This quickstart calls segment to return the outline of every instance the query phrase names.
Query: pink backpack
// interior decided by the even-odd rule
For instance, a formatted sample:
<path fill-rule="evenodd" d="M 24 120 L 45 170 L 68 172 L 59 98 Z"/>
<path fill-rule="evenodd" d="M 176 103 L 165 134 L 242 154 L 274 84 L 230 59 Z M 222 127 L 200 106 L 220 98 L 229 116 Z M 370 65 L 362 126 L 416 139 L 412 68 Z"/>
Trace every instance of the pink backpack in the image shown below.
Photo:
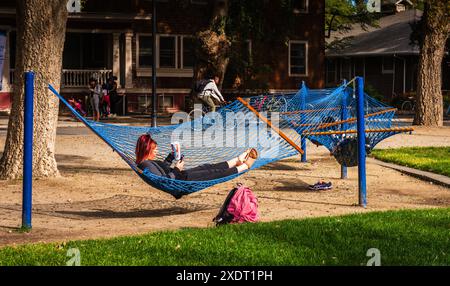
<path fill-rule="evenodd" d="M 217 216 L 213 220 L 218 225 L 229 223 L 255 222 L 259 220 L 258 206 L 258 202 L 256 197 L 253 193 L 249 187 L 240 184 L 229 193 Z"/>

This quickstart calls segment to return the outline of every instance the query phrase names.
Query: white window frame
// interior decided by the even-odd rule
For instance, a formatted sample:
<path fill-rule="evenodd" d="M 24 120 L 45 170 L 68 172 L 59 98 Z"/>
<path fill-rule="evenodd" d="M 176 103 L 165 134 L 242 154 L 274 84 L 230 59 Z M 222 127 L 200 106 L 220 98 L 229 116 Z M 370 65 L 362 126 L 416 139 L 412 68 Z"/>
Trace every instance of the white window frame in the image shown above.
<path fill-rule="evenodd" d="M 299 77 L 299 76 L 303 77 L 308 76 L 308 45 L 308 41 L 298 40 L 289 40 L 288 49 L 288 76 L 291 77 Z M 295 74 L 291 73 L 291 44 L 305 44 L 305 73 L 303 74 Z"/>
<path fill-rule="evenodd" d="M 195 39 L 195 37 L 191 35 L 181 35 L 179 36 L 180 40 L 180 49 L 181 49 L 180 54 L 180 58 L 181 62 L 180 65 L 180 69 L 185 70 L 193 70 L 193 67 L 184 67 L 184 38 L 188 38 Z"/>
<path fill-rule="evenodd" d="M 178 67 L 178 35 L 172 34 L 158 34 L 157 36 L 157 40 L 156 44 L 157 48 L 157 54 L 156 65 L 157 69 L 166 70 L 176 70 Z M 171 37 L 175 39 L 175 55 L 174 53 L 175 59 L 175 66 L 173 67 L 165 67 L 161 68 L 160 65 L 160 38 L 162 37 Z"/>
<path fill-rule="evenodd" d="M 395 64 L 394 57 L 384 56 L 382 56 L 382 74 L 393 74 L 394 72 L 394 68 Z M 392 60 L 392 69 L 385 69 L 385 59 L 388 58 Z"/>
<path fill-rule="evenodd" d="M 143 70 L 148 71 L 148 70 L 152 71 L 152 67 L 142 67 L 140 66 L 139 57 L 139 50 L 140 40 L 140 36 L 152 36 L 152 34 L 150 33 L 139 33 L 137 34 L 136 35 L 136 68 L 139 72 L 139 70 Z M 152 55 L 154 51 L 152 46 Z M 154 66 L 154 62 L 153 65 L 151 66 Z M 158 48 L 157 49 L 158 51 Z"/>
<path fill-rule="evenodd" d="M 293 12 L 296 14 L 305 14 L 309 13 L 309 0 L 305 0 L 306 4 L 305 2 L 305 8 L 306 6 L 305 10 L 300 10 L 297 12 Z"/>
<path fill-rule="evenodd" d="M 165 108 L 172 109 L 175 107 L 175 96 L 173 95 L 165 95 L 163 92 L 162 94 L 158 94 L 158 105 L 158 109 L 160 109 L 164 110 Z M 164 99 L 166 98 L 172 98 L 172 105 L 170 106 L 164 106 Z M 162 100 L 162 105 L 161 107 L 160 104 L 161 103 L 159 100 Z"/>
<path fill-rule="evenodd" d="M 190 35 L 168 34 L 157 34 L 156 37 L 156 63 L 155 63 L 158 75 L 158 77 L 193 77 L 193 68 L 185 68 L 179 67 L 179 57 L 182 61 L 183 54 L 179 55 L 181 49 L 181 54 L 183 49 L 182 42 L 179 49 L 179 41 L 184 37 L 194 37 Z M 175 37 L 175 67 L 169 68 L 166 67 L 162 68 L 160 66 L 160 36 L 167 37 Z M 152 75 L 152 67 L 140 67 L 139 62 L 139 36 L 152 36 L 152 33 L 136 33 L 136 73 L 137 77 L 148 77 Z"/>

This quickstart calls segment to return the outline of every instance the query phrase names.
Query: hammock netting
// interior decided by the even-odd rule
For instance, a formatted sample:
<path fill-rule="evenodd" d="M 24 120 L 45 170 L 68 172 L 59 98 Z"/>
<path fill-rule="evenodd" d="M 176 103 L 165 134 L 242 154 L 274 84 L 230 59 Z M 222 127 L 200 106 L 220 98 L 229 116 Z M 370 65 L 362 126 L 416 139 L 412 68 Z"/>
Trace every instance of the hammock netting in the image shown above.
<path fill-rule="evenodd" d="M 335 155 L 338 162 L 347 166 L 355 166 L 356 153 L 348 152 L 356 148 L 356 109 L 356 97 L 351 88 L 343 85 L 335 89 L 310 90 L 305 85 L 296 93 L 262 95 L 237 100 L 221 108 L 215 113 L 204 114 L 195 110 L 189 114 L 180 113 L 173 125 L 157 127 L 124 126 L 92 121 L 83 117 L 49 84 L 50 90 L 64 103 L 71 112 L 114 150 L 146 182 L 156 188 L 171 194 L 177 198 L 235 178 L 243 173 L 208 181 L 185 181 L 157 176 L 145 170 L 140 170 L 135 163 L 135 148 L 138 137 L 143 134 L 149 133 L 158 144 L 158 160 L 163 160 L 171 150 L 170 142 L 179 142 L 185 157 L 185 169 L 208 163 L 217 163 L 232 159 L 251 147 L 258 149 L 259 156 L 252 169 L 298 154 L 302 139 L 308 139 L 317 145 L 322 145 Z M 395 124 L 395 110 L 365 94 L 365 122 L 367 151 L 369 151 L 382 140 L 397 133 L 409 131 Z M 268 126 L 268 122 L 273 126 Z"/>

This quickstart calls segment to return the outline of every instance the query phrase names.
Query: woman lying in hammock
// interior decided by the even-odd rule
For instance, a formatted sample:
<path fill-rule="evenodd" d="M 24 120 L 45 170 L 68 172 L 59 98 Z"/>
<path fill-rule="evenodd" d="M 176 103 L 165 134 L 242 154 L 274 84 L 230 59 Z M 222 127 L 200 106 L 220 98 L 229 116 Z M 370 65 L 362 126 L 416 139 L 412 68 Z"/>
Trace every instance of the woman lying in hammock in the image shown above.
<path fill-rule="evenodd" d="M 152 139 L 149 134 L 144 134 L 139 137 L 136 147 L 136 163 L 141 170 L 146 169 L 153 174 L 164 177 L 168 177 L 173 179 L 189 181 L 202 181 L 211 180 L 228 176 L 242 172 L 251 168 L 251 167 L 257 158 L 258 154 L 256 150 L 252 148 L 243 153 L 239 156 L 228 161 L 214 164 L 205 164 L 190 169 L 184 170 L 184 161 L 183 159 L 176 162 L 173 168 L 170 167 L 174 158 L 173 152 L 169 154 L 164 161 L 155 160 L 158 150 L 156 141 Z"/>

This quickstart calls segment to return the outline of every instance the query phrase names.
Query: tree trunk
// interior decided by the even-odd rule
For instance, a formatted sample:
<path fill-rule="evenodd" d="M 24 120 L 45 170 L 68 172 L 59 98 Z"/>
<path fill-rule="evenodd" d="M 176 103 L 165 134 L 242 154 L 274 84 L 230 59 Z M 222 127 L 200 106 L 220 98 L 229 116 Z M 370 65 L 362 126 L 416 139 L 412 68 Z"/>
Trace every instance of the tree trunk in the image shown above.
<path fill-rule="evenodd" d="M 23 75 L 24 71 L 32 70 L 36 73 L 34 101 L 33 175 L 37 178 L 59 176 L 54 154 L 59 101 L 47 88 L 49 83 L 59 90 L 60 85 L 62 61 L 62 54 L 64 46 L 67 15 L 66 0 L 18 0 L 17 5 L 17 54 L 15 70 L 15 80 L 11 114 L 9 118 L 8 130 L 4 152 L 0 162 L 0 179 L 15 179 L 22 176 L 23 149 L 24 99 L 24 80 Z"/>
<path fill-rule="evenodd" d="M 229 61 L 229 52 L 231 44 L 230 41 L 225 33 L 225 24 L 224 20 L 228 15 L 228 0 L 215 0 L 209 28 L 198 33 L 197 36 L 196 62 L 194 68 L 193 82 L 194 82 L 212 75 L 218 75 L 220 79 L 219 89 L 221 88 L 225 74 Z"/>
<path fill-rule="evenodd" d="M 443 126 L 443 99 L 441 89 L 442 84 L 441 80 L 442 66 L 442 62 L 450 27 L 448 6 L 450 5 L 450 0 L 430 0 L 425 5 L 424 13 L 422 23 L 423 36 L 421 40 L 420 55 L 418 70 L 416 108 L 414 122 L 415 125 L 437 126 Z"/>

